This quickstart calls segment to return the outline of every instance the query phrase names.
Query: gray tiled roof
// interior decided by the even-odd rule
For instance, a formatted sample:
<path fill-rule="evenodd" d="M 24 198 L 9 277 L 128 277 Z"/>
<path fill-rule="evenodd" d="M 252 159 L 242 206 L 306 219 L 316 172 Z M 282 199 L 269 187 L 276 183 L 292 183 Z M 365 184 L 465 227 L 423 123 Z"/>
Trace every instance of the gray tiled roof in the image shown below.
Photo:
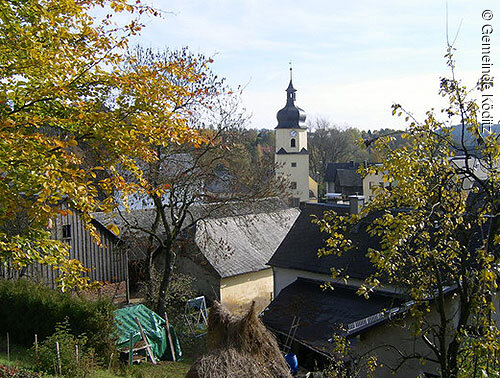
<path fill-rule="evenodd" d="M 285 236 L 299 214 L 299 210 L 289 208 L 284 202 L 277 198 L 270 198 L 249 202 L 236 202 L 217 207 L 217 205 L 193 205 L 186 221 L 186 225 L 201 217 L 206 219 L 197 223 L 195 235 L 195 241 L 200 251 L 214 267 L 221 277 L 261 270 L 267 268 L 266 264 Z M 116 224 L 120 231 L 120 235 L 129 254 L 129 259 L 133 260 L 144 259 L 146 255 L 146 247 L 148 243 L 148 234 L 134 228 L 135 225 L 150 230 L 155 216 L 155 209 L 141 209 L 128 212 L 114 213 L 93 213 L 94 218 L 104 225 Z"/>
<path fill-rule="evenodd" d="M 363 183 L 361 175 L 355 170 L 347 169 L 338 169 L 337 172 L 337 180 L 338 184 L 342 186 L 356 187 L 362 187 Z"/>
<path fill-rule="evenodd" d="M 299 210 L 291 208 L 275 211 L 205 220 L 197 223 L 195 241 L 201 252 L 222 278 L 250 272 L 253 272 L 268 268 L 267 263 L 299 215 Z"/>
<path fill-rule="evenodd" d="M 328 163 L 327 166 L 325 176 L 325 181 L 328 182 L 332 182 L 336 181 L 337 177 L 337 174 L 339 170 L 349 170 L 355 172 L 356 172 L 359 167 L 359 163 L 357 163 L 350 161 L 352 162 L 334 163 Z M 359 175 L 359 176 L 361 180 L 361 176 Z"/>

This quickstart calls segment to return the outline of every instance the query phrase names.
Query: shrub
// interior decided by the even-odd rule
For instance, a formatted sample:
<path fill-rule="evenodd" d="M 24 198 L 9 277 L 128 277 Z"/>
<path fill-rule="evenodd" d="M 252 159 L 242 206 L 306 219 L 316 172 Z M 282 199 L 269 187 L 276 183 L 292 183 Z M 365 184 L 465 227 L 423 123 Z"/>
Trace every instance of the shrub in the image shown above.
<path fill-rule="evenodd" d="M 22 369 L 15 367 L 3 365 L 0 365 L 0 378 L 40 378 L 41 374 L 37 373 L 24 369 Z"/>
<path fill-rule="evenodd" d="M 35 362 L 38 369 L 48 373 L 57 374 L 58 370 L 59 360 L 58 362 L 56 343 L 59 343 L 59 358 L 61 366 L 61 371 L 64 376 L 71 377 L 86 377 L 97 367 L 95 354 L 92 348 L 88 348 L 87 343 L 87 337 L 83 334 L 76 336 L 72 334 L 69 326 L 69 322 L 66 320 L 56 325 L 56 331 L 42 342 L 38 349 L 38 351 L 35 355 Z"/>
<path fill-rule="evenodd" d="M 0 332 L 10 332 L 12 342 L 28 346 L 33 344 L 35 334 L 37 334 L 40 342 L 54 333 L 56 329 L 56 324 L 68 319 L 68 323 L 75 335 L 88 334 L 87 344 L 100 356 L 106 361 L 115 350 L 115 328 L 113 316 L 114 306 L 108 300 L 90 301 L 68 293 L 63 293 L 27 280 L 7 281 L 0 281 Z"/>
<path fill-rule="evenodd" d="M 171 321 L 174 322 L 182 321 L 182 317 L 187 300 L 195 297 L 197 293 L 193 286 L 194 279 L 190 276 L 175 271 L 173 275 L 166 295 L 167 313 Z M 145 304 L 150 308 L 154 309 L 159 293 L 160 282 L 163 274 L 162 271 L 157 271 L 153 266 L 151 273 L 151 282 L 143 282 L 143 283 L 140 295 L 146 299 Z M 163 314 L 158 315 L 163 316 Z"/>

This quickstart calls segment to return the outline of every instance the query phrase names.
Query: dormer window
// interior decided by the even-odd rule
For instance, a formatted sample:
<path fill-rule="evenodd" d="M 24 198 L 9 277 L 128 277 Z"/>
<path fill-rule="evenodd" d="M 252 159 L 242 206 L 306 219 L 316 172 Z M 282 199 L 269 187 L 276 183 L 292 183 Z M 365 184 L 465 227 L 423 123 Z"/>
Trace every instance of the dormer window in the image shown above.
<path fill-rule="evenodd" d="M 292 147 L 296 147 L 296 140 L 297 139 L 293 138 L 291 140 L 290 146 Z"/>

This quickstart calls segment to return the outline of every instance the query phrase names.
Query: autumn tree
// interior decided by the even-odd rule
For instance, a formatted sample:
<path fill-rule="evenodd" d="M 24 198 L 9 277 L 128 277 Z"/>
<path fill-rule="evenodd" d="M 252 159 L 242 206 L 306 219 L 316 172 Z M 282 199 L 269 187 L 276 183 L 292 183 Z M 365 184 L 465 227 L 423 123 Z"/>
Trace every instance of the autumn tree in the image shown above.
<path fill-rule="evenodd" d="M 184 113 L 176 110 L 176 97 L 185 95 L 189 88 L 181 87 L 183 82 L 200 80 L 201 76 L 182 60 L 169 62 L 166 68 L 173 74 L 168 78 L 157 74 L 155 66 L 139 67 L 133 72 L 123 70 L 124 63 L 129 57 L 126 53 L 129 37 L 139 32 L 142 26 L 138 17 L 143 14 L 156 15 L 157 11 L 136 1 L 118 0 L 34 0 L 24 1 L 4 0 L 0 5 L 0 262 L 9 261 L 19 267 L 34 263 L 52 265 L 60 271 L 65 288 L 86 283 L 79 275 L 86 270 L 78 261 L 68 259 L 67 245 L 50 239 L 51 219 L 57 214 L 68 211 L 77 211 L 92 232 L 90 212 L 111 209 L 114 205 L 113 191 L 127 192 L 132 189 L 119 173 L 117 167 L 125 167 L 140 178 L 140 168 L 136 165 L 137 157 L 147 162 L 156 159 L 154 146 L 165 146 L 171 143 L 201 143 L 201 138 L 188 126 Z M 121 26 L 115 16 L 122 11 L 132 15 L 132 21 Z M 98 20 L 89 14 L 96 6 L 103 9 L 104 17 Z M 104 169 L 109 173 L 105 176 L 101 174 Z M 175 82 L 172 77 L 183 79 Z"/>
<path fill-rule="evenodd" d="M 254 159 L 245 144 L 245 114 L 240 108 L 239 93 L 231 90 L 208 68 L 212 60 L 204 56 L 190 53 L 187 49 L 161 52 L 139 48 L 134 53 L 133 64 L 126 69 L 132 74 L 144 66 L 153 67 L 158 76 L 163 76 L 188 91 L 176 94 L 173 114 L 181 113 L 190 128 L 196 130 L 203 139 L 200 143 L 181 142 L 168 144 L 152 143 L 151 147 L 156 153 L 153 161 L 136 160 L 143 174 L 139 177 L 124 167 L 125 175 L 138 190 L 135 200 L 143 203 L 145 207 L 152 210 L 151 220 L 147 225 L 136 221 L 124 209 L 118 213 L 129 229 L 138 231 L 146 236 L 146 279 L 149 283 L 149 298 L 158 313 L 165 313 L 168 288 L 173 276 L 177 253 L 177 242 L 182 233 L 193 225 L 217 212 L 224 212 L 235 202 L 250 202 L 255 199 L 269 197 L 284 192 L 274 174 L 274 163 L 263 159 Z M 172 71 L 159 69 L 178 61 L 183 61 L 201 80 L 191 80 L 187 78 L 172 77 Z M 156 266 L 161 268 L 159 280 L 155 286 L 153 274 Z"/>
<path fill-rule="evenodd" d="M 324 118 L 318 117 L 309 122 L 308 146 L 310 159 L 310 174 L 318 183 L 321 189 L 323 187 L 326 170 L 328 163 L 346 162 L 353 161 L 361 162 L 369 159 L 369 153 L 361 148 L 358 143 L 361 138 L 361 134 L 358 129 L 350 127 L 343 128 L 336 125 Z"/>
<path fill-rule="evenodd" d="M 324 253 L 341 253 L 356 246 L 356 240 L 347 240 L 339 230 L 354 226 L 367 214 L 377 215 L 369 228 L 370 235 L 380 239 L 380 248 L 374 247 L 367 253 L 376 270 L 359 289 L 359 294 L 369 296 L 372 291 L 389 286 L 398 288 L 412 304 L 406 314 L 413 324 L 413 331 L 424 347 L 424 351 L 411 354 L 401 353 L 401 363 L 411 358 L 438 364 L 441 377 L 454 378 L 461 376 L 485 376 L 498 373 L 499 331 L 495 320 L 498 309 L 499 250 L 500 234 L 500 172 L 499 168 L 500 146 L 497 134 L 482 129 L 478 117 L 478 105 L 471 96 L 487 87 L 482 79 L 471 92 L 455 77 L 455 65 L 450 46 L 447 56 L 452 78 L 441 78 L 440 93 L 449 103 L 441 112 L 442 120 L 433 112 L 428 112 L 424 122 L 419 122 L 399 105 L 393 105 L 393 114 L 405 116 L 410 125 L 402 135 L 406 143 L 395 150 L 391 145 L 392 137 L 383 137 L 374 142 L 376 147 L 385 157 L 379 170 L 384 173 L 384 180 L 393 183 L 392 187 L 378 188 L 375 198 L 358 215 L 338 216 L 330 211 L 318 222 L 322 230 L 330 234 Z M 465 140 L 474 140 L 472 145 Z"/>

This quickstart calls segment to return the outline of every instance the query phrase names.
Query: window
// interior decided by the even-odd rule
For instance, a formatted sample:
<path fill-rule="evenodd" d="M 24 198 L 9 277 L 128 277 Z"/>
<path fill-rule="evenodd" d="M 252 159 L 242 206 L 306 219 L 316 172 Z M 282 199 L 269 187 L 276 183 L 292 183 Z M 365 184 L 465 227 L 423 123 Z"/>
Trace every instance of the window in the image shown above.
<path fill-rule="evenodd" d="M 297 163 L 295 162 L 291 162 L 291 167 L 296 167 L 297 165 Z"/>
<path fill-rule="evenodd" d="M 70 239 L 71 237 L 71 225 L 63 225 L 62 228 L 62 237 L 65 239 Z"/>
<path fill-rule="evenodd" d="M 300 198 L 292 198 L 291 201 L 291 206 L 294 207 L 299 207 L 300 203 Z"/>
<path fill-rule="evenodd" d="M 291 182 L 290 185 L 290 189 L 297 189 L 297 182 Z"/>
<path fill-rule="evenodd" d="M 291 147 L 296 147 L 296 142 L 295 138 L 292 138 L 291 141 Z"/>
<path fill-rule="evenodd" d="M 371 182 L 370 180 L 369 185 L 369 189 L 373 189 L 374 186 L 374 182 Z"/>

